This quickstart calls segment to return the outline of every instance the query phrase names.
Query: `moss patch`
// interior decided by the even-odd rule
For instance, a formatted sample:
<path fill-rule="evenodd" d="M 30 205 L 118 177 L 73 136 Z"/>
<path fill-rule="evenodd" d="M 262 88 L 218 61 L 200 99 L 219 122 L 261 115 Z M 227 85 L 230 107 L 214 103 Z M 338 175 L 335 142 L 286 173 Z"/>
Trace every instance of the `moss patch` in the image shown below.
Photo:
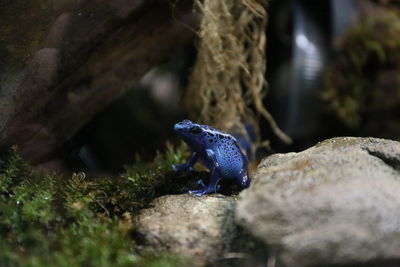
<path fill-rule="evenodd" d="M 390 9 L 382 9 L 369 16 L 364 16 L 358 24 L 348 30 L 338 47 L 337 56 L 326 76 L 322 97 L 326 102 L 329 109 L 343 122 L 351 128 L 356 128 L 369 119 L 376 122 L 385 120 L 397 112 L 400 101 L 400 55 L 400 14 Z"/>
<path fill-rule="evenodd" d="M 139 163 L 128 168 L 126 173 L 119 179 L 87 179 L 84 174 L 75 174 L 72 179 L 64 180 L 57 176 L 35 171 L 21 159 L 14 149 L 11 156 L 0 162 L 0 261 L 3 266 L 157 266 L 187 266 L 188 260 L 178 255 L 146 253 L 136 245 L 131 234 L 134 227 L 132 219 L 140 208 L 144 207 L 153 199 L 169 190 L 174 191 L 185 190 L 184 176 L 179 176 L 174 180 L 169 179 L 174 176 L 169 172 L 170 164 L 181 162 L 184 154 L 183 149 L 174 149 L 170 146 L 165 155 L 159 154 L 155 161 L 147 164 Z"/>

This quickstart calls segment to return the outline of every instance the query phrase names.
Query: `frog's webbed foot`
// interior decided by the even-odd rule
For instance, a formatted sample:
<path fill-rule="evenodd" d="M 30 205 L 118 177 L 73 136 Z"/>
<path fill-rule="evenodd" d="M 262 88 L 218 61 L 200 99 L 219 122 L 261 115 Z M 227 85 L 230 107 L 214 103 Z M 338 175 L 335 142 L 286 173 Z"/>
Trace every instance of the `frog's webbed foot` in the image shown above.
<path fill-rule="evenodd" d="M 205 191 L 202 189 L 198 190 L 190 190 L 187 192 L 191 195 L 201 196 L 205 194 L 203 192 Z"/>
<path fill-rule="evenodd" d="M 191 190 L 187 192 L 191 195 L 195 195 L 199 197 L 204 195 L 206 194 L 215 193 L 220 189 L 220 185 L 215 185 L 217 186 L 204 186 L 204 188 L 199 190 Z"/>

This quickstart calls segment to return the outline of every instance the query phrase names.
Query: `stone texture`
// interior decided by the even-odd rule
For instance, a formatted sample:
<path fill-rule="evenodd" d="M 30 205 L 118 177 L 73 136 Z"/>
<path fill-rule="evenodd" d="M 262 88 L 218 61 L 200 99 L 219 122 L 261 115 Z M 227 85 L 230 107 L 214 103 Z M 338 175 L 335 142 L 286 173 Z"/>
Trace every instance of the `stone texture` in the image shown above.
<path fill-rule="evenodd" d="M 182 195 L 169 195 L 160 197 L 151 203 L 153 207 L 142 211 L 137 220 L 137 233 L 144 243 L 157 250 L 174 252 L 189 256 L 195 257 L 200 265 L 206 262 L 215 260 L 228 250 L 236 233 L 236 229 L 234 221 L 234 210 L 235 202 L 231 197 L 227 197 L 220 195 L 211 195 L 203 197 L 196 197 L 186 194 Z"/>
<path fill-rule="evenodd" d="M 399 264 L 400 254 L 400 142 L 371 138 L 355 138 L 345 137 L 330 139 L 300 153 L 277 154 L 264 159 L 259 166 L 254 181 L 248 190 L 243 191 L 237 204 L 236 221 L 270 246 L 279 248 L 278 259 L 286 266 L 325 266 L 329 264 L 352 264 L 356 263 Z"/>
<path fill-rule="evenodd" d="M 145 73 L 166 61 L 172 54 L 193 41 L 197 20 L 192 11 L 192 1 L 179 1 L 174 4 L 167 0 L 155 1 L 133 0 L 102 1 L 92 0 L 75 1 L 69 0 L 20 0 L 18 1 L 1 1 L 0 6 L 0 16 L 2 20 L 0 34 L 0 153 L 8 150 L 10 145 L 18 145 L 20 153 L 33 164 L 39 164 L 58 157 L 58 148 L 76 133 L 97 114 L 129 89 L 136 85 Z M 43 131 L 52 142 L 46 142 L 43 138 Z"/>

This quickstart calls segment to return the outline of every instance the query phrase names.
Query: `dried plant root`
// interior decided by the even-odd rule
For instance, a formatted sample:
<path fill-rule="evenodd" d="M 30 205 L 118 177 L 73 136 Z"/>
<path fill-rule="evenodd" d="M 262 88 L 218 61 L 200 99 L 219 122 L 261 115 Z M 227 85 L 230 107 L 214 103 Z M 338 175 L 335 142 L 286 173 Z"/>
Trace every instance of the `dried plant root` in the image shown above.
<path fill-rule="evenodd" d="M 262 101 L 266 86 L 265 76 L 266 66 L 266 55 L 265 57 L 267 16 L 266 7 L 269 0 L 195 0 L 196 6 L 202 14 L 202 19 L 199 34 L 200 41 L 197 61 L 192 73 L 190 84 L 187 89 L 184 101 L 187 110 L 191 113 L 191 117 L 203 123 L 210 124 L 227 131 L 233 128 L 240 128 L 245 133 L 245 123 L 252 125 L 256 132 L 258 144 L 262 144 L 259 137 L 258 121 L 259 115 L 263 116 L 269 123 L 275 134 L 284 142 L 290 143 L 291 139 L 281 130 L 271 115 L 265 108 Z"/>

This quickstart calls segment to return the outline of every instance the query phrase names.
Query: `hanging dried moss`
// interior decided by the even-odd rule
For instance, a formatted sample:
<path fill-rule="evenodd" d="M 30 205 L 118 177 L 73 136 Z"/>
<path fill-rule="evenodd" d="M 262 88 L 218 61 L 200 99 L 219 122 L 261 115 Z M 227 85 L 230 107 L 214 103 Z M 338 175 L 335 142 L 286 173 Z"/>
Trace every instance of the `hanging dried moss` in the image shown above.
<path fill-rule="evenodd" d="M 244 123 L 252 125 L 258 134 L 257 122 L 258 114 L 264 116 L 269 122 L 275 133 L 285 142 L 290 142 L 290 138 L 281 131 L 268 111 L 264 108 L 262 100 L 265 93 L 266 83 L 265 79 L 266 63 L 265 51 L 266 47 L 266 34 L 267 16 L 266 7 L 269 0 L 195 0 L 196 5 L 203 15 L 199 35 L 200 40 L 197 61 L 192 73 L 191 81 L 184 99 L 186 110 L 191 112 L 191 117 L 203 123 L 210 124 L 225 130 L 236 128 L 244 129 Z M 257 113 L 252 112 L 252 107 Z"/>

